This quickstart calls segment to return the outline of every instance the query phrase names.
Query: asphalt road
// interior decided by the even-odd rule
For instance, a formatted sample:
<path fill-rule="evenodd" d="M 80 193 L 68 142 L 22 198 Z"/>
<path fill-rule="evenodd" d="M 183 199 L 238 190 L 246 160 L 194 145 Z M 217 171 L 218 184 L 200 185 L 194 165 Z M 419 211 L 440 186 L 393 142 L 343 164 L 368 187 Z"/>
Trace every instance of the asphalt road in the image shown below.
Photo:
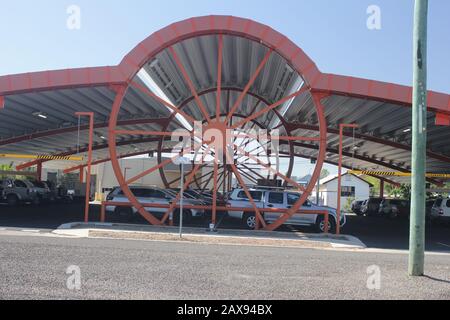
<path fill-rule="evenodd" d="M 38 207 L 28 206 L 23 206 L 16 208 L 10 208 L 0 204 L 0 227 L 24 228 L 53 229 L 64 223 L 82 221 L 84 213 L 83 203 L 74 204 L 42 205 Z M 374 248 L 407 250 L 409 245 L 409 222 L 406 220 L 388 220 L 383 218 L 369 217 L 348 216 L 348 220 L 343 232 L 347 234 L 355 236 L 362 240 L 369 247 Z M 434 252 L 450 252 L 450 226 L 441 224 L 427 225 L 426 236 L 426 250 Z M 135 218 L 130 221 L 126 219 L 122 219 L 108 215 L 108 222 L 117 222 L 141 224 L 146 224 L 147 222 L 141 218 Z M 220 223 L 219 228 L 242 228 L 241 224 L 236 220 L 224 218 Z M 91 221 L 99 221 L 99 210 L 98 206 L 91 206 Z M 200 220 L 195 220 L 188 225 L 198 227 L 208 227 L 208 222 Z M 295 227 L 294 230 L 298 230 L 304 232 L 315 232 L 312 228 L 304 227 L 299 228 Z M 280 231 L 291 231 L 293 228 L 281 227 Z"/>
<path fill-rule="evenodd" d="M 181 243 L 89 239 L 55 238 L 22 233 L 15 235 L 4 235 L 4 231 L 0 231 L 0 299 L 193 299 L 197 300 L 218 299 L 450 299 L 450 255 L 427 255 L 427 277 L 414 279 L 406 277 L 407 255 L 390 253 L 363 253 L 317 250 L 193 244 Z M 67 289 L 67 268 L 72 265 L 80 267 L 81 287 L 80 291 Z M 380 266 L 380 290 L 368 290 L 367 285 L 367 268 L 372 265 Z"/>

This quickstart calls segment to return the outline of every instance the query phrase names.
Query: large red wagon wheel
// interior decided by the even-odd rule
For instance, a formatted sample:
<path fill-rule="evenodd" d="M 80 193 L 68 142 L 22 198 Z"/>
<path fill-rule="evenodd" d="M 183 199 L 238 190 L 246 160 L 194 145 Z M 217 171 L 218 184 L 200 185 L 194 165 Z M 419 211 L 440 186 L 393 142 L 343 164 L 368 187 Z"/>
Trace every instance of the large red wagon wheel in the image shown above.
<path fill-rule="evenodd" d="M 255 212 L 257 225 L 267 230 L 274 230 L 282 224 L 300 208 L 312 191 L 319 176 L 324 160 L 326 145 L 326 125 L 321 102 L 322 94 L 311 92 L 308 79 L 315 67 L 301 50 L 283 36 L 269 28 L 249 20 L 231 17 L 205 17 L 191 19 L 170 26 L 151 36 L 137 47 L 120 65 L 130 74 L 128 83 L 115 87 L 117 93 L 112 110 L 109 125 L 109 143 L 113 169 L 124 193 L 143 217 L 152 224 L 158 225 L 166 223 L 177 202 L 173 202 L 161 220 L 145 210 L 128 187 L 141 178 L 151 173 L 160 171 L 165 184 L 170 185 L 165 177 L 163 168 L 182 156 L 189 156 L 196 160 L 212 158 L 208 165 L 212 168 L 211 178 L 214 190 L 219 190 L 221 179 L 225 181 L 226 177 L 220 177 L 220 170 L 228 177 L 233 177 L 245 192 Z M 258 118 L 271 113 L 280 118 L 281 126 L 285 126 L 284 136 L 271 136 L 271 140 L 289 142 L 291 159 L 294 155 L 293 142 L 300 141 L 317 142 L 319 147 L 318 157 L 312 178 L 308 186 L 303 187 L 290 179 L 293 162 L 288 173 L 281 173 L 262 157 L 245 148 L 245 142 L 256 137 L 240 129 L 258 124 Z M 131 87 L 147 97 L 154 103 L 158 103 L 170 110 L 172 119 L 186 132 L 177 134 L 192 143 L 184 146 L 171 158 L 163 160 L 161 156 L 162 140 L 173 135 L 172 131 L 121 130 L 116 126 L 125 96 Z M 245 181 L 246 177 L 241 167 L 240 158 L 245 158 L 248 162 L 265 170 L 271 175 L 300 190 L 302 194 L 298 202 L 286 213 L 280 214 L 280 219 L 269 225 L 264 221 L 262 212 L 258 208 Z M 222 84 L 222 74 L 224 66 L 224 43 L 226 37 L 239 37 L 259 44 L 264 50 L 264 56 L 250 76 L 247 85 L 239 88 L 239 95 L 233 104 L 224 108 L 221 101 L 222 93 L 226 88 Z M 241 105 L 271 58 L 275 55 L 282 58 L 303 80 L 303 85 L 292 93 L 288 93 L 243 117 L 239 112 Z M 216 71 L 217 81 L 210 85 L 216 97 L 213 108 L 202 99 L 200 90 L 193 79 L 188 68 L 180 56 L 185 41 L 205 36 L 215 40 L 217 52 Z M 159 163 L 136 176 L 125 180 L 117 158 L 116 141 L 126 135 L 153 136 L 160 137 Z M 150 62 L 155 61 L 163 55 L 170 58 L 191 95 L 191 99 L 196 110 L 174 103 L 160 94 L 160 90 L 144 84 L 142 78 L 136 75 Z M 292 136 L 280 114 L 276 109 L 303 94 L 310 94 L 313 101 L 320 130 L 319 136 L 298 137 Z M 186 181 L 183 187 L 187 188 L 197 181 L 197 188 L 204 163 L 195 163 L 186 177 Z M 211 209 L 214 224 L 217 210 L 217 193 L 214 191 Z M 205 135 L 199 137 L 195 135 L 196 129 L 200 126 Z M 167 130 L 172 126 L 168 125 L 163 130 Z"/>
<path fill-rule="evenodd" d="M 200 167 L 205 171 L 200 176 L 194 175 L 195 188 L 203 192 L 213 188 L 212 182 L 214 169 L 212 164 L 205 163 Z M 276 178 L 276 175 L 269 171 L 264 175 L 252 168 L 251 164 L 242 163 L 237 168 L 239 172 L 256 185 L 259 179 L 271 180 Z M 244 119 L 253 114 L 260 108 L 266 108 L 271 104 L 262 97 L 248 91 L 247 95 L 251 96 L 255 101 L 251 106 L 246 115 L 238 114 L 234 113 L 229 123 L 235 123 Z M 263 145 L 254 146 L 255 139 L 242 139 L 238 144 L 244 151 L 252 153 L 264 158 L 269 165 L 271 165 L 271 157 L 265 150 Z M 218 188 L 217 190 L 223 193 L 230 191 L 231 186 L 229 181 L 228 176 L 231 171 L 230 167 L 222 164 L 219 167 L 219 172 L 217 184 Z M 165 170 L 168 166 L 161 166 L 159 170 L 163 184 L 168 188 L 178 188 L 181 177 L 172 178 L 168 178 Z M 230 95 L 231 91 L 240 95 L 243 89 L 225 87 L 221 90 L 227 105 L 226 110 L 229 110 L 231 106 Z M 161 130 L 165 132 L 171 127 L 175 126 L 176 118 L 176 113 L 173 113 Z M 291 177 L 294 164 L 294 156 L 289 156 L 288 160 L 286 176 Z M 265 130 L 264 126 L 254 119 L 248 127 L 251 130 Z M 167 140 L 161 135 L 158 145 L 158 150 L 166 150 L 171 147 L 166 145 Z M 290 130 L 279 113 L 272 110 L 277 118 L 280 119 L 281 127 L 290 134 Z M 213 88 L 198 93 L 199 97 L 206 95 L 217 95 L 217 88 Z M 182 110 L 195 99 L 191 97 L 181 103 L 178 108 Z M 158 165 L 164 161 L 162 152 L 157 153 Z M 293 140 L 287 141 L 292 155 L 294 148 Z M 222 122 L 226 117 L 228 113 L 223 113 L 219 115 Z M 246 157 L 243 155 L 236 155 L 236 159 L 241 160 Z M 193 171 L 191 170 L 185 174 L 185 178 Z M 203 120 L 203 126 L 208 120 Z M 245 132 L 245 127 L 239 129 Z M 190 166 L 193 170 L 194 163 Z"/>

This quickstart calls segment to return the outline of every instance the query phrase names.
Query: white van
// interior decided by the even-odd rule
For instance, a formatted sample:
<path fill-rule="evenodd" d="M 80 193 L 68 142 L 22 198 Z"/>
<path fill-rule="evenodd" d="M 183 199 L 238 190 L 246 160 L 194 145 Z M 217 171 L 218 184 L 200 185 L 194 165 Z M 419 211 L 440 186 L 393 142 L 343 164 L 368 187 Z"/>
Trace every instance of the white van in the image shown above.
<path fill-rule="evenodd" d="M 450 199 L 448 198 L 439 198 L 441 199 L 436 199 L 436 200 L 431 210 L 431 219 L 435 220 L 439 219 L 440 220 L 450 220 Z"/>

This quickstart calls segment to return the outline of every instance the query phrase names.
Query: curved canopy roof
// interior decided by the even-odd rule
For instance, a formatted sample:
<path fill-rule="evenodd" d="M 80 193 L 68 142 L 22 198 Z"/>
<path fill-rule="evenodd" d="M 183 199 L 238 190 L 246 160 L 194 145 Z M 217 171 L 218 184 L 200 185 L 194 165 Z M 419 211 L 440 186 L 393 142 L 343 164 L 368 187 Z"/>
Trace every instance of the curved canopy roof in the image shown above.
<path fill-rule="evenodd" d="M 250 20 L 227 16 L 207 16 L 178 22 L 157 32 L 139 44 L 116 66 L 50 71 L 4 76 L 0 78 L 0 153 L 21 153 L 63 155 L 79 154 L 86 157 L 87 145 L 87 124 L 83 118 L 78 131 L 78 119 L 73 113 L 80 111 L 95 112 L 94 161 L 108 160 L 108 121 L 115 95 L 115 86 L 133 81 L 144 87 L 148 87 L 144 77 L 137 72 L 143 72 L 151 77 L 163 96 L 178 106 L 182 106 L 186 114 L 198 120 L 202 119 L 189 86 L 169 49 L 173 47 L 209 114 L 215 114 L 216 103 L 218 39 L 217 34 L 223 34 L 223 55 L 221 113 L 226 113 L 239 97 L 262 60 L 267 59 L 266 63 L 235 112 L 235 121 L 253 114 L 304 86 L 315 92 L 324 92 L 323 104 L 328 128 L 327 162 L 337 163 L 338 141 L 338 128 L 340 123 L 357 123 L 360 127 L 356 133 L 346 132 L 344 142 L 344 165 L 357 169 L 382 169 L 409 171 L 411 167 L 411 111 L 412 87 L 351 77 L 322 73 L 307 55 L 286 38 L 270 28 Z M 167 124 L 169 131 L 183 126 L 181 119 L 168 122 L 172 114 L 162 103 L 139 88 L 130 86 L 123 102 L 118 124 L 119 129 L 130 130 L 162 131 Z M 269 129 L 286 127 L 298 136 L 315 136 L 318 130 L 311 93 L 306 91 L 277 108 L 282 121 L 272 112 L 259 115 L 247 128 L 257 125 Z M 450 127 L 435 125 L 436 114 L 450 116 L 450 95 L 430 91 L 428 95 L 428 153 L 427 164 L 429 172 L 450 172 Z M 151 152 L 158 148 L 158 137 L 125 134 L 118 143 L 118 153 L 123 157 Z M 295 154 L 300 157 L 314 158 L 318 148 L 316 141 L 295 143 Z M 66 169 L 80 164 L 54 161 L 45 164 Z M 166 50 L 156 52 L 163 42 Z M 23 163 L 19 169 L 36 163 Z M 289 152 L 288 146 L 282 146 L 282 151 Z M 170 148 L 171 144 L 165 141 L 164 148 Z M 285 62 L 289 58 L 295 65 Z M 301 75 L 293 70 L 302 70 Z"/>

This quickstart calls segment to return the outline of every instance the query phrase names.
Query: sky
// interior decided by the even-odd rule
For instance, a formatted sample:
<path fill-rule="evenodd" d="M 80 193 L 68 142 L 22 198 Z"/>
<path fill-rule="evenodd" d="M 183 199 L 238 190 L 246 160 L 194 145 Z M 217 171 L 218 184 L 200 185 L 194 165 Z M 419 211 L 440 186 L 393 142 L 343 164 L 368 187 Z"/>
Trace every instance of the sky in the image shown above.
<path fill-rule="evenodd" d="M 414 0 L 284 0 L 278 1 L 258 0 L 173 0 L 169 1 L 151 0 L 130 0 L 126 1 L 110 0 L 20 0 L 10 1 L 0 0 L 0 38 L 2 43 L 0 53 L 0 75 L 55 69 L 110 65 L 117 65 L 134 46 L 152 33 L 171 23 L 191 17 L 213 14 L 233 15 L 252 19 L 268 25 L 287 36 L 307 53 L 323 72 L 354 76 L 408 85 L 412 84 L 412 40 Z M 432 90 L 449 93 L 450 87 L 450 0 L 429 0 L 428 88 Z M 368 15 L 367 10 L 372 4 L 380 7 L 381 30 L 370 30 L 367 26 Z M 72 30 L 67 27 L 68 14 L 67 8 L 76 4 L 81 10 L 80 30 Z"/>

